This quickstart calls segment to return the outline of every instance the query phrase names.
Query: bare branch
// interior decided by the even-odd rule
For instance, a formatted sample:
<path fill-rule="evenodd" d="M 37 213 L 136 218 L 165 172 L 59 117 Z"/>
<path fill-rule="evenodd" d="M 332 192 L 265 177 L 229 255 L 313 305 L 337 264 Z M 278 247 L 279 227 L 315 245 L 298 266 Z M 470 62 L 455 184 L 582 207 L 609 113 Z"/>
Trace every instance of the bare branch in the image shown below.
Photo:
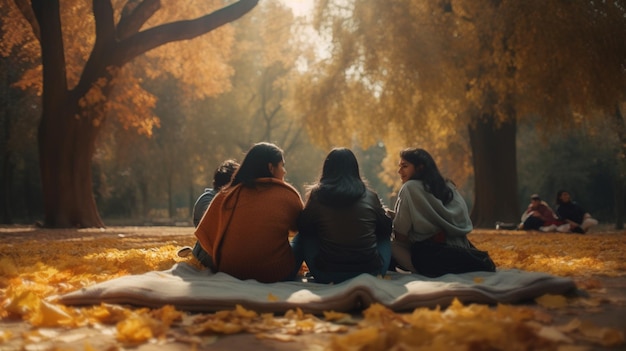
<path fill-rule="evenodd" d="M 161 5 L 160 0 L 147 0 L 143 1 L 137 0 L 128 1 L 122 12 L 121 18 L 117 27 L 117 38 L 121 40 L 125 39 L 138 32 L 140 28 L 144 25 L 146 21 L 150 18 L 160 9 Z"/>
<path fill-rule="evenodd" d="M 223 8 L 205 16 L 192 20 L 174 22 L 158 26 L 136 34 L 120 42 L 113 64 L 120 66 L 137 56 L 157 47 L 170 42 L 191 39 L 231 22 L 241 17 L 254 8 L 257 4 L 259 0 L 241 0 L 233 4 Z"/>
<path fill-rule="evenodd" d="M 102 49 L 112 44 L 114 39 L 115 28 L 113 16 L 113 8 L 111 2 L 108 0 L 93 0 L 93 10 L 95 21 L 96 40 L 92 54 L 100 55 Z"/>
<path fill-rule="evenodd" d="M 88 91 L 95 80 L 102 76 L 104 68 L 107 66 L 106 57 L 106 53 L 114 49 L 116 43 L 115 36 L 114 11 L 110 0 L 93 0 L 92 3 L 95 22 L 95 29 L 96 37 L 94 46 L 86 63 L 79 82 L 73 91 L 81 96 Z"/>
<path fill-rule="evenodd" d="M 300 136 L 303 130 L 302 126 L 300 126 L 297 130 L 295 134 L 291 139 L 291 142 L 287 143 L 287 139 L 285 136 L 285 140 L 284 140 L 282 145 L 284 146 L 285 153 L 290 153 L 294 148 L 300 144 L 301 140 Z"/>
<path fill-rule="evenodd" d="M 40 29 L 41 54 L 43 67 L 43 82 L 44 86 L 43 103 L 49 106 L 54 106 L 60 103 L 59 99 L 59 95 L 67 91 L 67 80 L 65 68 L 64 46 L 63 42 L 60 15 L 59 0 L 32 0 L 32 9 Z M 53 91 L 57 94 L 46 94 L 46 91 Z M 45 101 L 48 99 L 52 101 Z"/>

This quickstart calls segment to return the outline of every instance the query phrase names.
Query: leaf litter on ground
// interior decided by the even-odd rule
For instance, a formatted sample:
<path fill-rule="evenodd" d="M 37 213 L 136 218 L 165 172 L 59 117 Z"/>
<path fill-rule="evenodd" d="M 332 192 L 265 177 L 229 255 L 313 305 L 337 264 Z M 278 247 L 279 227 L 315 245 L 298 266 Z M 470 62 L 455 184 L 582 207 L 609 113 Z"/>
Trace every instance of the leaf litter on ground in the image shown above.
<path fill-rule="evenodd" d="M 457 300 L 445 308 L 418 308 L 411 312 L 398 313 L 378 304 L 371 305 L 359 315 L 328 311 L 320 316 L 304 313 L 300 309 L 289 310 L 284 315 L 260 314 L 237 305 L 234 309 L 208 313 L 190 313 L 167 306 L 154 309 L 105 304 L 76 308 L 53 303 L 50 297 L 125 275 L 168 269 L 177 262 L 190 260 L 175 255 L 180 246 L 193 244 L 192 229 L 163 227 L 146 229 L 135 227 L 114 227 L 102 230 L 86 229 L 79 230 L 0 229 L 0 318 L 7 321 L 20 320 L 31 326 L 27 332 L 16 335 L 7 330 L 0 330 L 0 345 L 20 345 L 24 349 L 38 349 L 36 345 L 53 347 L 55 342 L 85 338 L 84 349 L 93 349 L 86 335 L 78 333 L 63 337 L 59 330 L 70 330 L 88 326 L 113 336 L 120 347 L 154 343 L 176 342 L 201 347 L 214 343 L 220 336 L 244 333 L 252 334 L 261 339 L 291 342 L 304 335 L 323 334 L 333 336 L 313 347 L 322 350 L 591 350 L 593 346 L 614 347 L 624 346 L 624 331 L 617 328 L 602 327 L 574 316 L 565 324 L 556 324 L 553 316 L 565 310 L 582 309 L 591 312 L 624 304 L 623 300 L 598 297 L 547 295 L 536 298 L 534 305 L 464 305 Z M 624 276 L 626 269 L 626 232 L 587 235 L 549 234 L 529 232 L 475 230 L 469 237 L 480 248 L 488 251 L 500 269 L 516 269 L 545 272 L 574 279 L 579 289 L 601 293 L 604 288 L 597 276 L 612 277 Z M 269 294 L 269 301 L 277 297 Z"/>

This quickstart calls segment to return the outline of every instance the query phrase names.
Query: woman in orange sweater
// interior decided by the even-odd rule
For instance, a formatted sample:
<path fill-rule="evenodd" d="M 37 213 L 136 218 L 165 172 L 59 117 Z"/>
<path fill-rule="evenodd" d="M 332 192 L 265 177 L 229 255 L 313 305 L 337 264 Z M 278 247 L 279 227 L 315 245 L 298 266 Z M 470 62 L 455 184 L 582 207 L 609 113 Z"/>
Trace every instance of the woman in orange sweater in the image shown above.
<path fill-rule="evenodd" d="M 196 237 L 205 251 L 211 255 L 214 267 L 208 267 L 217 272 L 223 272 L 240 279 L 254 279 L 261 282 L 274 282 L 294 279 L 298 270 L 288 235 L 297 231 L 297 219 L 304 206 L 300 195 L 294 187 L 283 180 L 286 173 L 282 149 L 271 143 L 257 143 L 249 150 L 229 185 L 217 194 L 202 218 L 195 232 Z"/>

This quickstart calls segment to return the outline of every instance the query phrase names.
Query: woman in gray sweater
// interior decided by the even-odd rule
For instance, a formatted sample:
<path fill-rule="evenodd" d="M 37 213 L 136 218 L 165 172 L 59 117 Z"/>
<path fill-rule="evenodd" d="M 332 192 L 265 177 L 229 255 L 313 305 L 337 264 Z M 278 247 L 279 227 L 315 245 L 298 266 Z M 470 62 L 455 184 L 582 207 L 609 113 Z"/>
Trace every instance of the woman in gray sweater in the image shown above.
<path fill-rule="evenodd" d="M 395 214 L 393 224 L 394 238 L 392 242 L 392 256 L 399 266 L 414 273 L 422 273 L 429 267 L 415 267 L 415 249 L 412 256 L 412 248 L 421 243 L 433 243 L 461 248 L 472 248 L 467 236 L 473 229 L 466 203 L 451 181 L 444 179 L 431 155 L 423 149 L 411 148 L 401 151 L 398 171 L 403 184 L 399 192 L 394 210 Z M 431 262 L 429 264 L 436 265 L 441 263 Z"/>

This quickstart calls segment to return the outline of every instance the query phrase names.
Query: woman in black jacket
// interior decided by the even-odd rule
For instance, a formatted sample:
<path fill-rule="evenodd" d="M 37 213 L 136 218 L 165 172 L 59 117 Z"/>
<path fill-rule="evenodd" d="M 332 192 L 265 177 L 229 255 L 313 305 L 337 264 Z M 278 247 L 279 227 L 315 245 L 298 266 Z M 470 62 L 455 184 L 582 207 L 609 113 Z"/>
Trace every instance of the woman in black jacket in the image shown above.
<path fill-rule="evenodd" d="M 294 240 L 301 241 L 292 246 L 301 248 L 303 257 L 316 282 L 325 283 L 339 283 L 364 273 L 375 275 L 385 275 L 391 258 L 390 237 L 392 229 L 392 220 L 387 215 L 377 194 L 368 188 L 360 176 L 358 163 L 352 151 L 346 148 L 335 148 L 328 155 L 324 163 L 320 180 L 310 187 L 305 207 L 298 221 L 299 234 Z"/>
<path fill-rule="evenodd" d="M 598 224 L 598 221 L 591 216 L 584 208 L 571 199 L 571 196 L 569 192 L 564 190 L 557 191 L 556 200 L 556 213 L 560 220 L 567 222 L 570 226 L 561 226 L 558 230 L 562 232 L 566 231 L 583 234 L 587 232 L 592 227 Z M 565 230 L 560 228 L 565 228 Z"/>

